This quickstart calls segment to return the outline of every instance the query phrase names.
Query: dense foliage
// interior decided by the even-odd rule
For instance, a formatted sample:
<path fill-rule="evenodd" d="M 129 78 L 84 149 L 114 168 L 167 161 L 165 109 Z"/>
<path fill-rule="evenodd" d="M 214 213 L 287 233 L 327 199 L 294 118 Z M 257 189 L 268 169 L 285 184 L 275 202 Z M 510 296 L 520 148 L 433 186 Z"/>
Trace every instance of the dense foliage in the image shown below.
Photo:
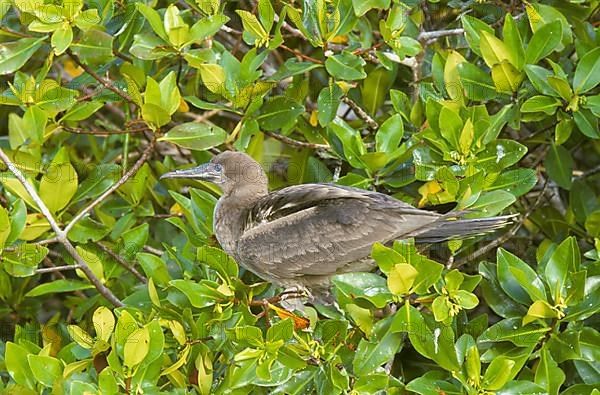
<path fill-rule="evenodd" d="M 348 0 L 222 1 L 0 0 L 0 49 L 1 121 L 0 236 L 0 392 L 72 394 L 155 393 L 244 394 L 531 394 L 598 395 L 600 383 L 600 179 L 600 62 L 599 1 Z M 228 149 L 244 150 L 258 160 L 269 173 L 272 188 L 307 182 L 332 182 L 377 190 L 422 207 L 441 205 L 471 210 L 472 217 L 518 212 L 514 225 L 495 234 L 433 246 L 416 246 L 409 240 L 372 246 L 377 272 L 340 274 L 333 281 L 338 306 L 311 306 L 294 314 L 264 300 L 281 292 L 243 269 L 221 251 L 212 233 L 212 212 L 220 190 L 200 181 L 157 180 L 163 172 L 207 161 L 215 152 Z"/>

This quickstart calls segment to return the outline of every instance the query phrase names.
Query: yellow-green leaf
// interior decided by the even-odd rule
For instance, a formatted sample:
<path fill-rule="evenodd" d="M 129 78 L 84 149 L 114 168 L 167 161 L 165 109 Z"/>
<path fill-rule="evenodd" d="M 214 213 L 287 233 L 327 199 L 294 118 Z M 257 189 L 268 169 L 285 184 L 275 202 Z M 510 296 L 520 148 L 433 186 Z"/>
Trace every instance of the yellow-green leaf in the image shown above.
<path fill-rule="evenodd" d="M 124 365 L 130 368 L 136 366 L 144 360 L 149 351 L 150 335 L 147 327 L 142 327 L 132 332 L 127 339 L 124 348 Z"/>
<path fill-rule="evenodd" d="M 108 342 L 114 329 L 115 325 L 115 319 L 112 312 L 107 308 L 102 306 L 95 310 L 92 319 L 96 334 L 97 338 Z"/>
<path fill-rule="evenodd" d="M 400 263 L 393 266 L 388 275 L 387 282 L 388 287 L 393 294 L 400 295 L 407 294 L 410 290 L 413 284 L 418 273 L 416 269 L 412 265 L 405 263 Z"/>

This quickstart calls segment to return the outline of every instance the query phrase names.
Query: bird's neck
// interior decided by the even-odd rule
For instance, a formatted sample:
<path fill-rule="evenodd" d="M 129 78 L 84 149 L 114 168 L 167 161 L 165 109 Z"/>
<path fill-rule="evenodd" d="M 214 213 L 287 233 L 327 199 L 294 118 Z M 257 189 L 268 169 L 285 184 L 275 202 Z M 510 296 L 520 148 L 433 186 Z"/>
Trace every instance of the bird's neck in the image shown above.
<path fill-rule="evenodd" d="M 248 213 L 251 208 L 257 201 L 268 193 L 267 189 L 263 190 L 245 191 L 242 189 L 233 189 L 235 190 L 225 192 L 218 201 L 214 213 L 214 233 L 224 250 L 229 254 L 235 257 L 236 245 L 243 234 L 246 221 L 248 217 Z"/>

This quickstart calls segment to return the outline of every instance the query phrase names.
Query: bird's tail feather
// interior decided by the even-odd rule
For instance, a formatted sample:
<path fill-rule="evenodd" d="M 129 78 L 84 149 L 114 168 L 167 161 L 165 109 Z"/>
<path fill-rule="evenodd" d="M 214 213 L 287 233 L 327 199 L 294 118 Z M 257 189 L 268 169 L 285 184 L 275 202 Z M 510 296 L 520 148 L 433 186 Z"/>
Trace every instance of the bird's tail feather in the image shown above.
<path fill-rule="evenodd" d="M 512 222 L 516 215 L 508 215 L 484 218 L 456 219 L 456 216 L 452 217 L 445 215 L 437 221 L 432 224 L 433 226 L 425 231 L 414 235 L 416 242 L 423 243 L 433 243 L 446 241 L 454 239 L 462 239 L 484 234 L 504 227 Z"/>

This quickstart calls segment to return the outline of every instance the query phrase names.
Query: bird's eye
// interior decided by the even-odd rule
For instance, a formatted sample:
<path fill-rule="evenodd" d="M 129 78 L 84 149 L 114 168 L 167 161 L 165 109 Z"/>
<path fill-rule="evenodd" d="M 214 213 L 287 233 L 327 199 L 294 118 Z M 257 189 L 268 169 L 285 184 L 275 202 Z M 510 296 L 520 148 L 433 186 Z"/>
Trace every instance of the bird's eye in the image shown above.
<path fill-rule="evenodd" d="M 219 172 L 223 171 L 222 170 L 222 165 L 218 164 L 217 163 L 214 167 L 215 170 Z"/>

